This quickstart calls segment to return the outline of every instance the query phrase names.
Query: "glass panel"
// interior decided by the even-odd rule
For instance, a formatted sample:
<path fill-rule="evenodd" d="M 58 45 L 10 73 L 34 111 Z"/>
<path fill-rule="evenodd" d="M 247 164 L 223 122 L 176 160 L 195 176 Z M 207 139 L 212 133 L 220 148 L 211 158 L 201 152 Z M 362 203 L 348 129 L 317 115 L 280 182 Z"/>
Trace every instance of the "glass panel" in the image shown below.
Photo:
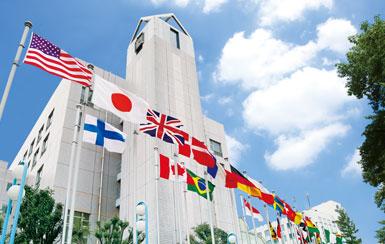
<path fill-rule="evenodd" d="M 171 37 L 171 44 L 175 47 L 179 49 L 180 49 L 179 35 L 178 31 L 174 30 L 175 29 L 170 29 Z"/>
<path fill-rule="evenodd" d="M 222 152 L 221 145 L 220 143 L 215 141 L 211 139 L 210 140 L 210 147 L 212 151 L 213 151 L 216 156 L 220 156 L 221 157 L 223 156 Z"/>

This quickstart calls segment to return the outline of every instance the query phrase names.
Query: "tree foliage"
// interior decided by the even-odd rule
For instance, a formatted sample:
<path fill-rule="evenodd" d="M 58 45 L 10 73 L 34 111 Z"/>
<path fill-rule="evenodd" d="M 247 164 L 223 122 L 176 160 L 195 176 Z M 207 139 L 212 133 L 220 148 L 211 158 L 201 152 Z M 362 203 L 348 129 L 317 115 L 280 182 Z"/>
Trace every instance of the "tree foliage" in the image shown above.
<path fill-rule="evenodd" d="M 87 243 L 87 239 L 90 234 L 89 228 L 88 226 L 84 226 L 79 224 L 74 224 L 72 236 L 72 241 L 77 244 L 85 244 Z"/>
<path fill-rule="evenodd" d="M 385 120 L 385 21 L 376 15 L 372 24 L 366 21 L 361 24 L 361 33 L 349 37 L 349 41 L 353 44 L 352 48 L 347 52 L 347 62 L 337 64 L 338 75 L 347 79 L 346 87 L 348 88 L 348 94 L 353 95 L 360 99 L 364 97 L 368 99 L 370 105 L 373 111 L 372 115 L 368 117 L 370 121 L 364 132 L 365 140 L 360 148 L 360 152 L 361 158 L 360 163 L 363 170 L 363 177 L 364 181 L 377 188 L 375 199 L 376 205 L 385 212 Z M 377 232 L 377 238 L 384 235 L 384 227 Z"/>
<path fill-rule="evenodd" d="M 385 220 L 383 220 L 379 222 L 381 224 L 381 228 L 380 229 L 376 231 L 376 237 L 378 241 L 379 244 L 385 244 Z"/>
<path fill-rule="evenodd" d="M 341 208 L 337 208 L 336 211 L 339 215 L 337 220 L 335 222 L 342 233 L 343 238 L 344 238 L 346 243 L 349 244 L 358 244 L 363 243 L 361 239 L 356 237 L 356 232 L 357 234 L 358 230 L 353 222 L 350 218 L 345 210 Z"/>
<path fill-rule="evenodd" d="M 52 244 L 62 231 L 63 223 L 62 219 L 61 219 L 63 208 L 62 204 L 56 203 L 52 196 L 53 192 L 50 190 L 41 190 L 37 188 L 32 188 L 26 185 L 25 190 L 25 196 L 22 203 L 20 211 L 20 217 L 18 223 L 18 230 L 15 243 L 29 243 Z"/>
<path fill-rule="evenodd" d="M 115 217 L 103 224 L 102 225 L 99 221 L 97 224 L 97 229 L 95 233 L 95 237 L 99 240 L 101 244 L 133 244 L 133 228 L 129 226 L 129 223 L 125 221 L 120 220 L 118 217 Z M 138 243 L 142 243 L 145 238 L 145 233 L 139 233 L 138 236 Z M 127 238 L 123 240 L 123 234 L 126 229 L 128 232 L 128 236 Z"/>
<path fill-rule="evenodd" d="M 200 225 L 199 225 L 194 228 L 194 234 L 190 236 L 190 240 L 191 244 L 210 244 L 212 243 L 211 238 L 211 233 L 209 224 L 205 223 Z M 221 229 L 219 228 L 214 227 L 214 229 L 215 243 L 220 244 L 226 244 L 227 242 L 227 233 Z"/>

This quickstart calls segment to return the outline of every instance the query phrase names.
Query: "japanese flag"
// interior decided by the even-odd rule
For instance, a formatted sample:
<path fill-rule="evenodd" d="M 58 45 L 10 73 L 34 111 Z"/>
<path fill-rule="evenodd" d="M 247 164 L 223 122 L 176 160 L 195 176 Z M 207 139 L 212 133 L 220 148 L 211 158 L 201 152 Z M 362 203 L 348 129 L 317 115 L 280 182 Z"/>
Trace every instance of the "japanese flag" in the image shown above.
<path fill-rule="evenodd" d="M 131 93 L 120 88 L 114 84 L 95 74 L 94 85 L 94 90 L 93 94 L 92 101 L 95 105 L 108 111 L 118 116 L 124 120 L 135 123 L 140 123 L 146 121 L 146 114 L 149 107 L 148 103 L 141 98 L 132 93 Z"/>

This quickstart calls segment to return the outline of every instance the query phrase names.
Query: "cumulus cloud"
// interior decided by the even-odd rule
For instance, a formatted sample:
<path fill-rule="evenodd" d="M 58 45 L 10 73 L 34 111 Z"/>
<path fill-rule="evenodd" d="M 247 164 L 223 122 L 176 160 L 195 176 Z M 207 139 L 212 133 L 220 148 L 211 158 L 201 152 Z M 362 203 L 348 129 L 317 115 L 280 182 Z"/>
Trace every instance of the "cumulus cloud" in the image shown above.
<path fill-rule="evenodd" d="M 277 138 L 275 142 L 277 149 L 272 153 L 266 153 L 265 158 L 271 168 L 278 170 L 285 170 L 302 168 L 313 163 L 321 151 L 325 149 L 330 142 L 337 138 L 345 135 L 349 128 L 350 127 L 343 124 L 336 123 L 323 127 L 302 132 L 299 136 L 288 136 L 282 135 Z"/>
<path fill-rule="evenodd" d="M 154 5 L 158 5 L 166 3 L 170 3 L 174 4 L 179 7 L 185 7 L 189 4 L 190 0 L 174 0 L 170 1 L 164 0 L 150 0 Z"/>
<path fill-rule="evenodd" d="M 203 12 L 207 14 L 211 12 L 214 12 L 219 10 L 221 6 L 227 2 L 227 0 L 204 0 Z"/>
<path fill-rule="evenodd" d="M 290 76 L 267 88 L 254 91 L 247 97 L 243 104 L 244 111 L 243 116 L 247 126 L 252 129 L 268 131 L 270 134 L 277 135 L 283 133 L 294 133 L 301 130 L 306 130 L 333 123 L 341 119 L 342 111 L 349 102 L 354 101 L 352 97 L 347 95 L 345 87 L 345 79 L 339 78 L 335 70 L 328 71 L 328 70 L 306 67 L 297 71 Z"/>
<path fill-rule="evenodd" d="M 264 88 L 273 84 L 287 75 L 311 63 L 317 56 L 320 51 L 327 49 L 340 53 L 344 50 L 349 47 L 347 37 L 355 33 L 356 29 L 349 21 L 341 19 L 330 19 L 317 27 L 317 39 L 309 42 L 303 45 L 298 45 L 286 42 L 275 37 L 271 31 L 266 29 L 260 28 L 256 29 L 251 35 L 247 36 L 242 32 L 235 33 L 226 43 L 224 47 L 214 76 L 216 81 L 225 84 L 239 84 L 245 89 Z M 329 33 L 337 33 L 331 37 Z"/>
<path fill-rule="evenodd" d="M 224 47 L 214 75 L 216 82 L 226 84 L 239 84 L 245 91 L 249 93 L 243 103 L 243 117 L 246 127 L 259 135 L 264 135 L 274 139 L 275 149 L 265 153 L 266 162 L 273 168 L 280 170 L 298 169 L 315 162 L 320 153 L 324 150 L 334 141 L 344 136 L 350 128 L 346 119 L 353 117 L 359 109 L 355 99 L 347 95 L 345 85 L 345 80 L 338 77 L 337 72 L 330 65 L 330 60 L 322 59 L 319 54 L 326 49 L 340 55 L 349 48 L 347 37 L 357 32 L 349 20 L 331 18 L 318 26 L 316 38 L 304 44 L 295 44 L 286 42 L 274 36 L 272 31 L 262 28 L 257 29 L 248 36 L 243 32 L 235 33 L 227 42 Z M 323 64 L 325 68 L 317 68 L 311 67 L 312 63 Z"/>
<path fill-rule="evenodd" d="M 297 20 L 302 18 L 305 12 L 309 10 L 316 10 L 322 7 L 330 10 L 333 6 L 333 0 L 261 0 L 259 5 L 260 9 L 259 10 L 260 22 L 262 26 L 267 26 L 275 24 L 278 22 L 288 22 Z"/>
<path fill-rule="evenodd" d="M 357 176 L 362 174 L 362 169 L 360 164 L 359 163 L 360 159 L 361 161 L 361 157 L 358 148 L 350 158 L 344 168 L 342 169 L 341 174 L 343 177 L 352 176 Z"/>
<path fill-rule="evenodd" d="M 223 96 L 225 97 L 221 97 L 218 99 L 218 103 L 221 105 L 225 105 L 230 103 L 234 100 L 232 100 L 232 97 L 228 96 Z"/>
<path fill-rule="evenodd" d="M 346 38 L 357 33 L 357 31 L 350 21 L 343 19 L 337 19 L 329 18 L 325 23 L 318 25 L 317 29 L 318 37 L 318 45 L 320 49 L 329 49 L 333 51 L 341 54 L 345 54 L 347 50 L 351 47 L 351 43 Z"/>
<path fill-rule="evenodd" d="M 226 134 L 226 139 L 229 156 L 229 160 L 232 162 L 236 162 L 240 160 L 241 156 L 241 155 L 248 147 L 248 145 L 242 143 L 235 138 L 231 136 Z"/>

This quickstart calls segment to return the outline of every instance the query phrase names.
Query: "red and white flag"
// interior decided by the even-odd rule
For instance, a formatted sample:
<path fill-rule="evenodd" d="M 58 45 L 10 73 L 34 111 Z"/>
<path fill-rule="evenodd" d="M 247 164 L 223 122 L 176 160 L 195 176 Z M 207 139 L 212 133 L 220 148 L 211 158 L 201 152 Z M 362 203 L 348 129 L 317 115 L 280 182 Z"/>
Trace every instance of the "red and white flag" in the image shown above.
<path fill-rule="evenodd" d="M 199 140 L 194 137 L 187 135 L 188 139 L 185 138 L 185 141 L 183 145 L 179 145 L 179 154 L 184 156 L 190 158 L 192 157 L 196 162 L 200 164 L 208 167 L 211 168 L 215 167 L 216 162 L 215 158 L 210 152 L 207 147 L 203 142 Z"/>
<path fill-rule="evenodd" d="M 66 79 L 79 83 L 85 86 L 90 86 L 93 73 L 89 70 L 82 64 L 70 55 L 63 50 L 58 47 L 47 40 L 34 33 L 33 32 L 32 38 L 25 57 L 24 63 L 32 65 L 42 69 L 47 72 L 60 77 Z"/>
<path fill-rule="evenodd" d="M 176 172 L 175 168 L 174 161 L 169 158 L 168 157 L 161 154 L 159 154 L 160 172 L 160 177 L 164 179 L 176 181 Z M 186 173 L 185 166 L 184 168 L 181 164 L 177 163 L 179 181 L 182 181 L 186 179 Z"/>
<path fill-rule="evenodd" d="M 120 88 L 114 84 L 108 81 L 97 75 L 95 75 L 94 84 L 94 89 L 92 98 L 92 102 L 97 106 L 111 112 L 124 120 L 139 124 L 146 121 L 146 114 L 149 107 L 148 103 L 141 98 L 130 92 L 124 90 Z"/>
<path fill-rule="evenodd" d="M 246 215 L 251 216 L 255 218 L 260 222 L 264 221 L 263 220 L 263 218 L 259 211 L 255 208 L 245 199 L 243 199 L 243 203 L 245 208 L 245 213 Z"/>

